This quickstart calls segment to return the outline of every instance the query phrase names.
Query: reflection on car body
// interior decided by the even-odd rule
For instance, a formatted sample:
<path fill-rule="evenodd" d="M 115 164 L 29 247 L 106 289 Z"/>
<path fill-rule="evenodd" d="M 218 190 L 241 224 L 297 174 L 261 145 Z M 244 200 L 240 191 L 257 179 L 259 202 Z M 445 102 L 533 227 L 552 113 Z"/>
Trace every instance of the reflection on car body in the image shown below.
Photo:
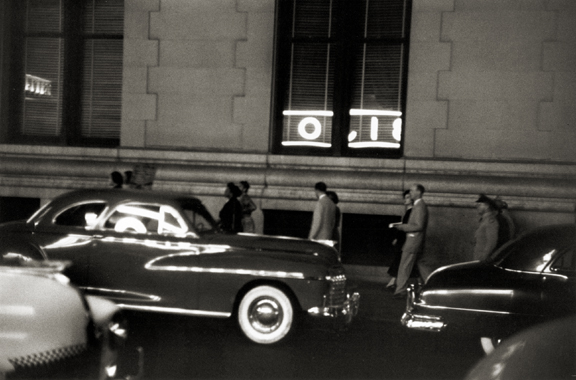
<path fill-rule="evenodd" d="M 575 248 L 576 226 L 571 224 L 541 227 L 523 235 L 499 249 L 485 262 L 473 262 L 451 265 L 437 270 L 427 280 L 425 285 L 418 291 L 413 288 L 409 291 L 406 311 L 402 318 L 402 323 L 409 328 L 431 331 L 455 330 L 478 335 L 481 339 L 485 351 L 489 353 L 497 342 L 523 328 L 550 319 L 576 313 L 576 263 Z"/>
<path fill-rule="evenodd" d="M 538 380 L 545 379 L 549 380 L 572 379 L 576 377 L 576 316 L 561 318 L 529 328 L 507 339 L 490 354 L 485 357 L 471 369 L 465 380 Z"/>
<path fill-rule="evenodd" d="M 103 189 L 99 190 L 78 190 L 59 196 L 39 210 L 27 221 L 7 223 L 0 226 L 3 252 L 17 252 L 29 257 L 68 260 L 74 264 L 65 272 L 76 285 L 93 294 L 109 298 L 125 309 L 224 318 L 236 315 L 243 333 L 254 342 L 267 344 L 280 341 L 291 332 L 298 309 L 313 315 L 333 317 L 348 323 L 358 311 L 359 295 L 348 290 L 344 269 L 335 250 L 327 245 L 302 239 L 284 238 L 251 234 L 220 234 L 213 218 L 199 199 L 186 195 L 148 191 Z"/>

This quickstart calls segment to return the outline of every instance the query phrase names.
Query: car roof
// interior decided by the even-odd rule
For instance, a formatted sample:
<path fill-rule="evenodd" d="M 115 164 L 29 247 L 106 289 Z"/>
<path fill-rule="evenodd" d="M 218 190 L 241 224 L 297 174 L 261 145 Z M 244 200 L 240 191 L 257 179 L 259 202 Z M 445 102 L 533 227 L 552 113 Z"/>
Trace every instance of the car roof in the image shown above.
<path fill-rule="evenodd" d="M 199 199 L 189 194 L 163 191 L 130 189 L 119 189 L 104 188 L 100 189 L 83 189 L 71 191 L 60 195 L 56 197 L 52 200 L 51 204 L 56 205 L 74 203 L 89 199 L 92 200 L 101 200 L 113 204 L 130 200 L 134 201 L 152 203 L 167 203 L 180 202 L 185 199 L 189 201 L 201 203 Z"/>

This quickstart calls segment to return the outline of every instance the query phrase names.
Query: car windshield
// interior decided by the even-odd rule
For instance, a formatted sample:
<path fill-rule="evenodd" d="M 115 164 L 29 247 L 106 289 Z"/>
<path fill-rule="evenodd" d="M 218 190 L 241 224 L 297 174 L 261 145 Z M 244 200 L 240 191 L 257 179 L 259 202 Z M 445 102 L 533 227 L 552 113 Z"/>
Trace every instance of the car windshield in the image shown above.
<path fill-rule="evenodd" d="M 558 254 L 566 251 L 570 246 L 572 240 L 566 230 L 550 230 L 539 231 L 522 236 L 515 240 L 505 245 L 493 253 L 487 261 L 492 264 L 507 269 L 539 272 L 543 271 L 546 267 Z"/>
<path fill-rule="evenodd" d="M 179 200 L 181 208 L 184 210 L 186 218 L 191 222 L 197 232 L 202 232 L 215 231 L 218 229 L 217 224 L 209 212 L 205 207 L 200 200 L 192 198 L 184 198 Z"/>

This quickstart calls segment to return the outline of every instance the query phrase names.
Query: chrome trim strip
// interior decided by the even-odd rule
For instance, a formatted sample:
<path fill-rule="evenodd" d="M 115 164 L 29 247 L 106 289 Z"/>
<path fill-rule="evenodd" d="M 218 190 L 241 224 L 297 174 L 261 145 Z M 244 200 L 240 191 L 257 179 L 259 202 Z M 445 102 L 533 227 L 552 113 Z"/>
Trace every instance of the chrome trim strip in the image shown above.
<path fill-rule="evenodd" d="M 155 295 L 151 295 L 137 292 L 122 290 L 108 289 L 104 288 L 86 287 L 78 287 L 81 289 L 90 293 L 105 293 L 107 298 L 120 298 L 126 300 L 130 296 L 136 297 L 135 300 L 141 300 L 145 298 L 151 301 L 157 302 L 161 300 L 161 297 Z"/>
<path fill-rule="evenodd" d="M 177 308 L 160 307 L 150 306 L 144 306 L 121 304 L 116 305 L 122 309 L 137 311 L 145 311 L 166 313 L 173 314 L 185 315 L 196 316 L 207 316 L 219 318 L 227 318 L 231 316 L 231 312 L 217 312 L 211 311 L 193 310 Z"/>
<path fill-rule="evenodd" d="M 193 266 L 160 265 L 159 262 L 164 259 L 182 256 L 189 256 L 198 255 L 198 252 L 187 252 L 183 253 L 171 254 L 159 257 L 152 260 L 145 265 L 146 270 L 165 271 L 190 272 L 199 273 L 229 274 L 236 275 L 244 275 L 262 277 L 266 277 L 298 279 L 305 279 L 304 274 L 300 272 L 291 272 L 262 270 L 241 269 L 219 268 L 208 268 Z"/>
<path fill-rule="evenodd" d="M 479 312 L 484 313 L 501 314 L 510 315 L 515 313 L 509 312 L 500 311 L 486 310 L 479 309 L 461 308 L 451 307 L 441 306 L 437 306 L 429 305 L 421 303 L 415 303 L 414 306 L 432 309 L 443 310 L 457 310 L 462 311 Z"/>

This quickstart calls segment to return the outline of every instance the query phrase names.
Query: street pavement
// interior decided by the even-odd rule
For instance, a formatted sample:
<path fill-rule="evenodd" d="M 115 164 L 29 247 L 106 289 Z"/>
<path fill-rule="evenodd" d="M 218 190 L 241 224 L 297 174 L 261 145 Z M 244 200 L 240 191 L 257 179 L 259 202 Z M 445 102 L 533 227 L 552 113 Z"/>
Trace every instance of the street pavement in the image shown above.
<path fill-rule="evenodd" d="M 388 267 L 372 268 L 360 268 L 357 266 L 346 266 L 346 270 L 348 281 L 352 288 L 356 291 L 360 293 L 360 305 L 358 317 L 373 321 L 391 322 L 400 324 L 400 320 L 406 307 L 406 299 L 393 299 L 393 291 L 385 288 L 391 277 L 386 272 Z M 411 279 L 412 283 L 417 279 Z"/>
<path fill-rule="evenodd" d="M 347 329 L 331 328 L 325 321 L 312 318 L 301 320 L 292 337 L 281 344 L 268 346 L 255 344 L 247 340 L 241 333 L 234 319 L 225 320 L 142 313 L 130 313 L 132 347 L 143 347 L 145 358 L 145 372 L 143 380 L 154 379 L 359 379 L 431 380 L 462 379 L 470 368 L 483 356 L 477 341 L 455 336 L 416 331 L 402 327 L 400 320 L 406 305 L 406 300 L 393 299 L 393 292 L 384 288 L 389 279 L 386 275 L 366 276 L 366 271 L 357 271 L 353 268 L 347 272 L 350 284 L 361 294 L 359 314 Z"/>

